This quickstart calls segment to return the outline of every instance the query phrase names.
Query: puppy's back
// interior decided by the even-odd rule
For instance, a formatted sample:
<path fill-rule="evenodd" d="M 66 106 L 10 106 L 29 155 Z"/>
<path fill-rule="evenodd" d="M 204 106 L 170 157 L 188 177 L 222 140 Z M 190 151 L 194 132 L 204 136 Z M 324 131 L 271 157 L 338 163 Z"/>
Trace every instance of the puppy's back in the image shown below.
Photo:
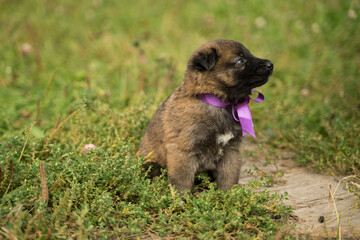
<path fill-rule="evenodd" d="M 161 167 L 166 167 L 166 151 L 163 143 L 165 130 L 164 127 L 164 121 L 163 121 L 166 105 L 170 97 L 170 95 L 162 104 L 157 110 L 153 116 L 149 124 L 145 134 L 140 144 L 140 149 L 139 147 L 140 152 L 143 156 L 147 156 L 151 152 L 153 151 L 151 158 L 158 163 Z"/>

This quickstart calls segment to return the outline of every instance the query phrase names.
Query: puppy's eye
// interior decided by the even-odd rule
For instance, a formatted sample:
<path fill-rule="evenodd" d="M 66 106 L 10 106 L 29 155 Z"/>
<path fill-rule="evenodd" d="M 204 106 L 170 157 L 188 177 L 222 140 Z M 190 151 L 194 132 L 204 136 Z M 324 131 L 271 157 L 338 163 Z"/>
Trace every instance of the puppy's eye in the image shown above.
<path fill-rule="evenodd" d="M 240 57 L 237 61 L 236 64 L 237 64 L 241 65 L 245 63 L 245 60 L 244 59 Z"/>

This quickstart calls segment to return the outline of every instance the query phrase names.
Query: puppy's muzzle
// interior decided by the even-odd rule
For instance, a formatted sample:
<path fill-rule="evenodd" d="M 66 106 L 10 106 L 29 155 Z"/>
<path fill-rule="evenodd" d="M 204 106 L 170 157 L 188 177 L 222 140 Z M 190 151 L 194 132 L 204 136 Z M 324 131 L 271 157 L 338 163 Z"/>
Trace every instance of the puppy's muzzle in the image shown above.
<path fill-rule="evenodd" d="M 264 60 L 260 65 L 259 63 L 259 66 L 256 71 L 256 74 L 260 76 L 269 76 L 271 75 L 273 71 L 273 67 L 274 67 L 272 62 L 268 60 Z"/>

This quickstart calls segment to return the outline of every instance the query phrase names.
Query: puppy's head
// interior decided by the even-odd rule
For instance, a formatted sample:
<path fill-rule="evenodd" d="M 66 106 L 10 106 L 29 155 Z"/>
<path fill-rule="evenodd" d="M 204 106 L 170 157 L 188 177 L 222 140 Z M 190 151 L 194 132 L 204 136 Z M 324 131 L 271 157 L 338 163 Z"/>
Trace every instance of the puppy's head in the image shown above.
<path fill-rule="evenodd" d="M 251 93 L 251 89 L 262 85 L 267 82 L 273 71 L 273 64 L 268 60 L 255 57 L 239 42 L 231 40 L 214 40 L 203 45 L 195 51 L 189 59 L 184 81 L 184 85 L 186 89 L 190 94 L 194 95 L 206 93 L 210 93 L 221 97 L 224 101 L 235 102 L 241 102 Z"/>

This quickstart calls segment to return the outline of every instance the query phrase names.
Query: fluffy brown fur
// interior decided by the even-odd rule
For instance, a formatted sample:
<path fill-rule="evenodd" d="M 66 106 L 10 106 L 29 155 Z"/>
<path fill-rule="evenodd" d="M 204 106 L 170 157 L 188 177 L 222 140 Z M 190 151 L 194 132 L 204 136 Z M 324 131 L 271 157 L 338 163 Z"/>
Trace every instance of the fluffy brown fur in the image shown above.
<path fill-rule="evenodd" d="M 190 190 L 194 182 L 194 177 L 197 172 L 208 171 L 217 182 L 219 188 L 224 190 L 229 189 L 238 182 L 241 166 L 241 160 L 239 152 L 242 135 L 241 125 L 232 118 L 231 107 L 225 108 L 215 107 L 196 98 L 198 94 L 210 93 L 220 97 L 223 101 L 241 104 L 250 93 L 252 89 L 266 83 L 273 70 L 273 64 L 268 60 L 256 58 L 240 42 L 229 40 L 214 40 L 203 45 L 194 52 L 188 62 L 183 82 L 166 100 L 155 113 L 142 140 L 139 151 L 145 156 L 152 152 L 152 158 L 155 163 L 151 175 L 160 175 L 159 167 L 167 168 L 170 183 L 179 191 Z"/>

